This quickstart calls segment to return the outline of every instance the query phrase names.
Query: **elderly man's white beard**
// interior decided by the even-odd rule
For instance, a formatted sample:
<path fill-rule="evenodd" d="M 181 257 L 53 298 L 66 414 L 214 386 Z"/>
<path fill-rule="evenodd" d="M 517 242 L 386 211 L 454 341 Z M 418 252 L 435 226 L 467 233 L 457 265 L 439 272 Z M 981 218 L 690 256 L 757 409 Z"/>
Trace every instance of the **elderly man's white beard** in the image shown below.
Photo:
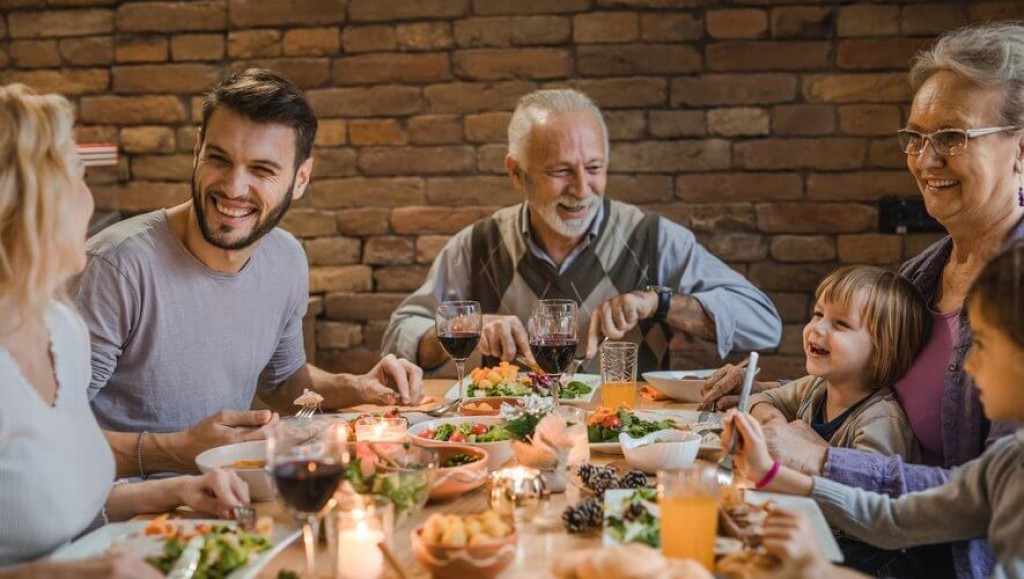
<path fill-rule="evenodd" d="M 577 237 L 586 233 L 592 224 L 600 198 L 596 196 L 590 196 L 582 201 L 573 196 L 564 195 L 549 203 L 540 203 L 533 199 L 529 200 L 530 205 L 534 208 L 546 224 L 557 233 L 565 237 Z M 558 207 L 560 203 L 570 207 L 585 207 L 584 211 L 576 219 L 566 220 L 562 219 L 558 213 Z"/>

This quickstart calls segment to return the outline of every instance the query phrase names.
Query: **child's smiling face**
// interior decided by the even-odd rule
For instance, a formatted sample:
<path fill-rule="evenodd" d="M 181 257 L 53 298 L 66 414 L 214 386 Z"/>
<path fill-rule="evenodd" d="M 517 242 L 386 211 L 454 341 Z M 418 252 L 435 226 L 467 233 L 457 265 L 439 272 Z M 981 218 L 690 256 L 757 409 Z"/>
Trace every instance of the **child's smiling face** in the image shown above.
<path fill-rule="evenodd" d="M 974 343 L 965 361 L 965 369 L 974 378 L 986 416 L 991 420 L 1014 421 L 1024 420 L 1024 392 L 1020 391 L 1024 383 L 1024 348 L 1015 343 L 1003 329 L 988 319 L 989 314 L 972 302 L 968 309 Z"/>
<path fill-rule="evenodd" d="M 873 346 L 870 334 L 860 314 L 863 310 L 862 297 L 858 296 L 852 304 L 819 300 L 815 305 L 812 318 L 804 328 L 803 339 L 806 358 L 806 370 L 810 374 L 824 378 L 830 382 L 838 382 L 865 381 L 873 372 L 869 366 L 872 358 Z"/>

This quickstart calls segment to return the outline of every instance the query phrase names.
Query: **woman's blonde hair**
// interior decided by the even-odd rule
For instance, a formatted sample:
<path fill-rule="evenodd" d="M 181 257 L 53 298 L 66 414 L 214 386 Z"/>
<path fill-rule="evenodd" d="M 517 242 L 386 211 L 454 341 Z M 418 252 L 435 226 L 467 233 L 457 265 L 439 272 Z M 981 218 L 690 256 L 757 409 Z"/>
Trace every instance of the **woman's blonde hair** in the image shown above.
<path fill-rule="evenodd" d="M 861 320 L 870 335 L 873 347 L 869 385 L 876 388 L 891 386 L 905 374 L 930 336 L 931 328 L 931 318 L 924 300 L 916 288 L 905 278 L 895 272 L 872 266 L 845 266 L 826 276 L 819 285 L 815 294 L 816 300 L 827 303 L 840 303 L 849 305 L 862 304 Z"/>
<path fill-rule="evenodd" d="M 1 330 L 15 329 L 28 317 L 43 313 L 70 273 L 69 266 L 80 247 L 67 228 L 71 208 L 66 198 L 76 185 L 73 177 L 78 169 L 72 136 L 73 116 L 71 107 L 66 99 L 58 95 L 40 95 L 20 83 L 0 87 L 0 306 L 17 313 L 17 319 L 2 320 Z"/>

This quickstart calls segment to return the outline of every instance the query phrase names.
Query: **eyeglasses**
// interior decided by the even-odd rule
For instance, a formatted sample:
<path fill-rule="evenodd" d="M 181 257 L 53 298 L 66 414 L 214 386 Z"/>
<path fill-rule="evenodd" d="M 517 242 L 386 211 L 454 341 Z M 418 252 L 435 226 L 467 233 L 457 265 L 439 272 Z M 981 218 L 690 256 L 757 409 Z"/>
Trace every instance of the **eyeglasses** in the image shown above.
<path fill-rule="evenodd" d="M 897 130 L 897 136 L 901 149 L 905 153 L 909 155 L 920 155 L 924 150 L 925 146 L 929 143 L 937 154 L 944 156 L 952 156 L 961 154 L 966 150 L 969 139 L 1009 131 L 1016 130 L 1020 127 L 1012 126 L 998 126 L 969 129 L 944 129 L 926 134 L 908 129 Z"/>

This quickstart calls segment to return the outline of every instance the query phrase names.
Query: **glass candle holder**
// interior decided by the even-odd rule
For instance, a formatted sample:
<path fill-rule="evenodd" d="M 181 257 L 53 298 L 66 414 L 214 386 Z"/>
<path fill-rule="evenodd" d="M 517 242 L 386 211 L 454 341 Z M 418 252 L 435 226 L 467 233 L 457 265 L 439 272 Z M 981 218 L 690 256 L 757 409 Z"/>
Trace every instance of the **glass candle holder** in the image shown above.
<path fill-rule="evenodd" d="M 572 446 L 568 455 L 567 464 L 570 467 L 590 461 L 590 447 L 588 439 L 587 424 L 588 413 L 583 409 L 571 406 L 562 405 L 557 408 L 556 412 L 566 420 L 567 430 Z"/>
<path fill-rule="evenodd" d="M 498 514 L 515 522 L 517 527 L 530 523 L 542 511 L 543 503 L 548 497 L 547 489 L 541 472 L 536 469 L 519 466 L 495 471 L 489 477 L 489 504 Z"/>
<path fill-rule="evenodd" d="M 381 576 L 384 570 L 384 558 L 383 549 L 389 545 L 393 532 L 394 516 L 393 505 L 382 497 L 366 495 L 351 495 L 338 502 L 337 509 L 329 520 L 334 528 L 329 528 L 328 537 L 333 547 L 336 579 L 375 579 Z"/>
<path fill-rule="evenodd" d="M 405 418 L 401 417 L 364 417 L 357 420 L 355 424 L 355 431 L 356 441 L 381 442 L 381 441 L 402 442 L 406 437 L 408 424 Z"/>

